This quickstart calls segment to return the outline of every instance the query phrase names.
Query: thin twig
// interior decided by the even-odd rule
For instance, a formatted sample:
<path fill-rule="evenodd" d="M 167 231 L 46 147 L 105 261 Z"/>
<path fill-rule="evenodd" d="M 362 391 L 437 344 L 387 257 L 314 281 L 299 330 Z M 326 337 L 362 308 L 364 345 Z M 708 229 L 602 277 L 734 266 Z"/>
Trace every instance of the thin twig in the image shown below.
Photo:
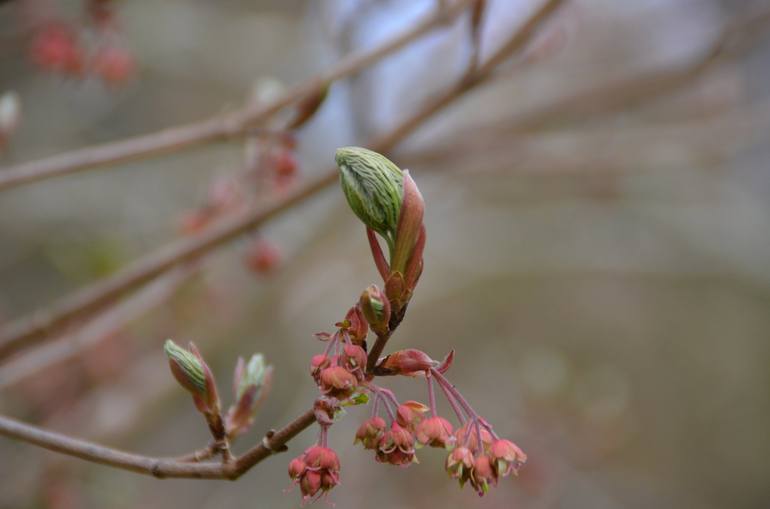
<path fill-rule="evenodd" d="M 334 167 L 322 173 L 320 177 L 293 188 L 283 196 L 245 210 L 212 226 L 197 237 L 176 241 L 130 265 L 112 276 L 60 300 L 50 308 L 13 321 L 0 331 L 0 361 L 14 352 L 43 340 L 117 300 L 176 266 L 193 260 L 260 226 L 277 215 L 305 201 L 336 181 L 338 169 Z M 387 134 L 370 141 L 366 146 L 378 152 L 388 152 L 427 120 L 452 103 L 459 97 L 488 79 L 497 65 L 513 52 L 523 47 L 535 32 L 536 27 L 548 17 L 563 0 L 547 0 L 488 61 L 480 65 L 476 73 L 437 96 Z"/>
<path fill-rule="evenodd" d="M 0 191 L 41 180 L 104 166 L 176 151 L 205 143 L 226 140 L 246 134 L 257 124 L 272 116 L 284 108 L 351 74 L 357 73 L 385 57 L 397 51 L 430 32 L 458 14 L 475 0 L 457 0 L 443 13 L 433 12 L 413 26 L 371 50 L 352 54 L 346 57 L 331 70 L 294 87 L 274 101 L 264 105 L 248 105 L 240 110 L 204 120 L 122 140 L 76 150 L 37 160 L 0 169 Z"/>
<path fill-rule="evenodd" d="M 0 435 L 30 443 L 47 449 L 101 464 L 160 478 L 194 478 L 235 480 L 251 468 L 275 452 L 282 450 L 286 443 L 312 424 L 315 420 L 314 410 L 310 409 L 239 457 L 228 463 L 192 462 L 187 458 L 178 459 L 156 458 L 129 453 L 33 426 L 4 416 L 0 416 Z"/>

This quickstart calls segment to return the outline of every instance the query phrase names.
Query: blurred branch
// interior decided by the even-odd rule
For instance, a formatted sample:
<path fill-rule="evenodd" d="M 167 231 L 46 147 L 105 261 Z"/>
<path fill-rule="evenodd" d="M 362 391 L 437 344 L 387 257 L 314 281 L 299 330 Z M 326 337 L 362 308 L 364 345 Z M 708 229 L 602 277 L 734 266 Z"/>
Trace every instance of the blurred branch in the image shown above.
<path fill-rule="evenodd" d="M 160 275 L 177 266 L 191 261 L 260 226 L 274 217 L 305 201 L 336 181 L 338 169 L 334 167 L 327 170 L 320 177 L 293 188 L 284 195 L 265 204 L 256 205 L 213 225 L 196 237 L 176 241 L 128 266 L 114 275 L 60 300 L 51 307 L 13 321 L 0 331 L 0 360 L 25 347 L 41 342 L 50 336 L 114 302 Z M 564 0 L 547 0 L 513 35 L 505 44 L 473 73 L 433 99 L 387 134 L 371 140 L 365 145 L 378 152 L 388 152 L 431 117 L 489 78 L 496 67 L 511 53 L 525 46 L 539 25 L 550 16 Z"/>
<path fill-rule="evenodd" d="M 475 0 L 457 0 L 441 12 L 433 12 L 410 28 L 371 50 L 352 54 L 346 57 L 331 70 L 294 87 L 269 104 L 249 105 L 237 111 L 196 122 L 122 140 L 63 153 L 46 158 L 0 169 L 0 191 L 25 184 L 99 167 L 176 151 L 205 143 L 229 139 L 246 134 L 258 123 L 267 119 L 284 108 L 329 86 L 332 82 L 358 72 L 425 35 L 456 16 Z"/>
<path fill-rule="evenodd" d="M 626 169 L 638 172 L 645 168 L 645 164 L 660 167 L 668 161 L 677 162 L 688 156 L 694 160 L 730 156 L 740 148 L 757 141 L 770 127 L 770 102 L 765 101 L 751 107 L 713 117 L 708 120 L 699 119 L 671 124 L 633 127 L 625 126 L 621 132 L 609 127 L 594 128 L 581 126 L 579 130 L 517 135 L 514 140 L 503 128 L 507 121 L 489 124 L 458 132 L 426 149 L 400 153 L 399 158 L 406 166 L 439 169 L 442 173 L 455 172 L 472 174 L 505 172 L 512 175 L 566 176 L 575 175 L 620 174 Z M 478 153 L 484 153 L 483 170 L 479 164 Z M 660 154 L 656 158 L 642 157 L 650 153 Z"/>
<path fill-rule="evenodd" d="M 522 131 L 540 128 L 551 122 L 557 121 L 562 122 L 570 118 L 579 118 L 583 120 L 587 116 L 601 114 L 614 111 L 620 107 L 629 108 L 643 101 L 654 99 L 665 93 L 671 93 L 683 87 L 724 61 L 739 55 L 754 45 L 770 26 L 770 9 L 765 9 L 748 16 L 741 16 L 729 22 L 711 44 L 689 62 L 669 68 L 638 72 L 634 75 L 574 93 L 519 115 L 498 127 L 510 131 Z"/>
<path fill-rule="evenodd" d="M 177 290 L 197 272 L 198 264 L 180 267 L 154 282 L 130 298 L 100 315 L 82 329 L 52 344 L 32 352 L 28 355 L 17 359 L 0 369 L 0 390 L 9 388 L 35 374 L 78 356 L 85 350 L 92 347 L 144 314 L 155 308 L 175 294 Z"/>

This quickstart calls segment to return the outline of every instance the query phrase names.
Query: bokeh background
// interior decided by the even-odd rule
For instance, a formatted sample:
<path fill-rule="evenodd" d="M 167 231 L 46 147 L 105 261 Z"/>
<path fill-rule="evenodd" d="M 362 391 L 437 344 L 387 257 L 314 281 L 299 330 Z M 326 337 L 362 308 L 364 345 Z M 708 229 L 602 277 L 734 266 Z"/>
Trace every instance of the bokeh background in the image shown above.
<path fill-rule="evenodd" d="M 418 347 L 439 358 L 454 347 L 458 357 L 449 375 L 501 434 L 521 444 L 531 459 L 517 480 L 507 479 L 484 499 L 448 480 L 439 451 L 426 450 L 409 470 L 380 465 L 351 440 L 367 409 L 352 409 L 330 436 L 343 462 L 342 483 L 328 498 L 340 508 L 765 508 L 770 506 L 770 157 L 768 149 L 770 36 L 753 24 L 718 58 L 704 58 L 729 24 L 770 8 L 767 1 L 713 0 L 571 0 L 493 82 L 468 94 L 423 127 L 391 155 L 398 164 L 411 169 L 427 201 L 425 271 L 406 318 L 388 348 Z M 378 278 L 361 228 L 336 186 L 203 260 L 197 270 L 175 272 L 144 291 L 127 324 L 116 325 L 109 314 L 61 339 L 80 353 L 34 371 L 25 352 L 0 367 L 0 411 L 16 418 L 148 455 L 178 455 L 207 443 L 207 432 L 184 391 L 173 383 L 161 347 L 165 337 L 195 341 L 212 361 L 224 393 L 237 356 L 261 351 L 275 367 L 275 386 L 252 431 L 235 446 L 239 451 L 305 409 L 317 390 L 306 372 L 308 360 L 320 347 L 311 333 L 330 329 L 364 287 Z M 115 4 L 121 43 L 136 59 L 131 78 L 113 87 L 93 78 L 68 78 L 38 69 L 29 58 L 28 0 L 0 3 L 0 93 L 15 91 L 21 103 L 21 121 L 0 152 L 0 167 L 191 121 L 275 95 L 276 91 L 323 71 L 350 51 L 371 48 L 436 7 L 432 0 L 244 1 L 140 0 Z M 0 323 L 25 315 L 178 238 L 181 218 L 205 201 L 213 181 L 237 174 L 244 162 L 244 142 L 236 140 L 21 187 L 0 194 Z M 157 480 L 72 459 L 3 438 L 0 442 L 0 508 L 298 508 L 298 491 L 288 493 L 287 454 L 260 464 L 237 482 Z M 459 77 L 468 58 L 467 19 L 461 18 L 350 79 L 337 82 L 319 113 L 298 134 L 299 180 L 311 177 L 331 165 L 335 148 L 384 132 Z M 484 55 L 539 3 L 535 0 L 496 0 L 488 4 L 482 42 Z M 244 255 L 259 240 L 277 247 L 281 261 L 266 274 L 244 266 Z M 84 15 L 81 1 L 37 3 L 76 24 Z M 395 379 L 390 385 L 403 398 L 425 398 L 423 385 Z M 315 431 L 307 431 L 289 445 L 295 454 L 314 441 Z"/>

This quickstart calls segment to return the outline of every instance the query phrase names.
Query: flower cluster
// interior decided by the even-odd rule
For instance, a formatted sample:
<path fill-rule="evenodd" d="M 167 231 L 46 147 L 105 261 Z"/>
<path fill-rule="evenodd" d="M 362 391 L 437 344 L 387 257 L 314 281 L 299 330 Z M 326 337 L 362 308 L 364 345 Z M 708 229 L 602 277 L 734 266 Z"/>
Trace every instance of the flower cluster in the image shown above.
<path fill-rule="evenodd" d="M 97 77 L 109 86 L 118 86 L 128 81 L 135 73 L 136 65 L 133 55 L 119 40 L 119 33 L 113 12 L 107 2 L 101 2 L 99 8 L 87 9 L 95 30 L 97 42 L 95 48 L 89 48 L 84 42 L 94 37 L 81 37 L 74 26 L 55 19 L 44 22 L 36 29 L 29 47 L 30 60 L 41 69 L 66 76 L 79 77 L 90 75 Z"/>
<path fill-rule="evenodd" d="M 400 350 L 379 359 L 384 346 L 402 320 L 423 268 L 422 256 L 426 235 L 422 221 L 424 206 L 419 190 L 407 171 L 401 169 L 380 154 L 356 147 L 348 147 L 337 150 L 336 159 L 340 170 L 343 190 L 350 206 L 367 227 L 367 235 L 375 264 L 383 279 L 384 291 L 375 285 L 367 287 L 342 321 L 336 323 L 336 333 L 316 333 L 317 338 L 326 344 L 323 352 L 313 356 L 310 362 L 310 374 L 321 392 L 314 405 L 315 419 L 321 428 L 318 443 L 290 462 L 289 473 L 292 481 L 298 485 L 305 501 L 324 495 L 339 482 L 340 463 L 336 453 L 327 446 L 327 435 L 342 407 L 367 403 L 371 404 L 371 414 L 357 429 L 354 442 L 372 452 L 376 462 L 405 467 L 418 462 L 416 452 L 421 446 L 447 450 L 445 470 L 463 486 L 469 483 L 479 495 L 484 495 L 499 479 L 517 471 L 526 460 L 526 455 L 514 443 L 500 438 L 486 420 L 481 417 L 445 376 L 455 357 L 451 351 L 442 362 L 434 360 L 423 351 L 411 348 Z M 392 391 L 374 383 L 375 377 L 402 376 L 425 379 L 428 391 L 428 405 L 412 400 L 400 402 Z M 438 413 L 435 389 L 437 385 L 458 420 L 457 430 L 449 420 Z M 370 331 L 376 335 L 376 341 L 370 350 L 366 340 Z M 388 256 L 383 252 L 378 235 L 386 244 Z"/>
<path fill-rule="evenodd" d="M 325 446 L 316 445 L 309 448 L 301 455 L 290 462 L 288 470 L 290 478 L 299 486 L 304 500 L 309 500 L 316 496 L 320 496 L 327 492 L 339 483 L 340 461 L 335 451 Z"/>

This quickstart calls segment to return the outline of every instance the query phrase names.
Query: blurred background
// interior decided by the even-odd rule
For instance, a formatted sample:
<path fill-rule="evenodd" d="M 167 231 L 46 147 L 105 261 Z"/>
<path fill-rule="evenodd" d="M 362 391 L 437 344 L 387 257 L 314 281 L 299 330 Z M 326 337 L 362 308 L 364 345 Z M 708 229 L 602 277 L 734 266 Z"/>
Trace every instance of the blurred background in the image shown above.
<path fill-rule="evenodd" d="M 500 434 L 520 444 L 530 458 L 518 479 L 507 479 L 482 499 L 447 478 L 440 450 L 423 450 L 409 470 L 374 463 L 370 453 L 353 444 L 353 433 L 369 410 L 355 407 L 331 431 L 330 442 L 342 459 L 342 484 L 328 497 L 337 507 L 638 508 L 766 508 L 770 506 L 770 102 L 770 4 L 763 0 L 568 0 L 523 50 L 502 66 L 494 79 L 455 101 L 390 154 L 396 163 L 411 170 L 426 199 L 426 268 L 406 318 L 387 348 L 416 347 L 439 359 L 453 347 L 458 355 L 449 376 Z M 362 228 L 335 186 L 189 267 L 173 271 L 63 337 L 19 354 L 0 365 L 0 411 L 7 416 L 154 457 L 181 454 L 207 444 L 207 431 L 186 393 L 173 382 L 161 349 L 165 338 L 196 342 L 213 365 L 224 395 L 237 357 L 261 351 L 275 367 L 274 387 L 251 432 L 234 446 L 240 452 L 308 407 L 317 390 L 307 373 L 308 358 L 322 348 L 311 333 L 332 329 L 365 286 L 378 280 Z M 107 2 L 6 0 L 0 4 L 0 169 L 57 153 L 193 121 L 276 97 L 283 89 L 328 69 L 349 52 L 373 48 L 436 9 L 436 1 L 418 0 L 221 1 Z M 337 146 L 359 144 L 387 130 L 460 78 L 470 55 L 467 13 L 363 71 L 334 84 L 320 109 L 290 142 L 269 142 L 257 135 L 37 183 L 0 193 L 0 324 L 28 314 L 217 219 L 220 205 L 265 198 L 327 170 Z M 0 508 L 298 508 L 298 490 L 288 492 L 287 461 L 315 440 L 314 428 L 291 442 L 290 453 L 261 463 L 237 482 L 158 480 L 73 459 L 0 438 Z M 482 60 L 538 6 L 538 0 L 489 0 L 481 33 Z M 405 380 L 387 381 L 402 399 L 425 399 L 424 386 Z"/>

